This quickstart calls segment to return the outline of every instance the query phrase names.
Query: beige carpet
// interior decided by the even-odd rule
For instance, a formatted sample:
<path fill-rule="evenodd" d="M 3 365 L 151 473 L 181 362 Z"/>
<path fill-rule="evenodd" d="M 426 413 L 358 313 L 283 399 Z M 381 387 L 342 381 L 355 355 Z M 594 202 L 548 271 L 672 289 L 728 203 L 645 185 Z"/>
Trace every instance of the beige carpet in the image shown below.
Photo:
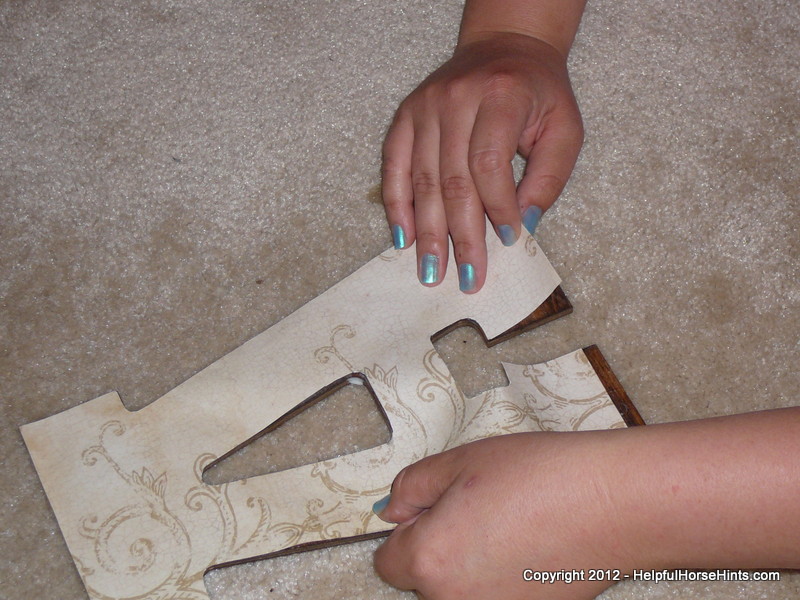
<path fill-rule="evenodd" d="M 189 1 L 0 0 L 0 453 L 0 597 L 80 599 L 86 597 L 17 428 L 115 389 L 131 409 L 140 408 L 331 286 L 391 244 L 382 208 L 375 200 L 382 135 L 397 103 L 452 50 L 460 13 L 460 3 L 382 0 L 210 2 Z M 544 217 L 537 237 L 564 280 L 575 314 L 487 351 L 472 333 L 456 332 L 439 344 L 456 376 L 470 393 L 503 384 L 496 361 L 536 362 L 597 342 L 647 421 L 662 422 L 798 404 L 800 157 L 797 147 L 800 118 L 800 11 L 794 0 L 592 0 L 571 58 L 573 80 L 586 123 L 587 141 L 570 185 L 554 209 Z M 214 599 L 301 598 L 409 598 L 383 584 L 372 572 L 373 541 L 213 571 L 205 578 Z M 251 450 L 248 468 L 277 468 L 381 441 L 384 432 L 370 402 L 332 399 L 280 434 L 284 443 Z M 605 593 L 608 599 L 793 598 L 800 596 L 800 575 L 786 573 L 780 583 L 624 584 Z"/>

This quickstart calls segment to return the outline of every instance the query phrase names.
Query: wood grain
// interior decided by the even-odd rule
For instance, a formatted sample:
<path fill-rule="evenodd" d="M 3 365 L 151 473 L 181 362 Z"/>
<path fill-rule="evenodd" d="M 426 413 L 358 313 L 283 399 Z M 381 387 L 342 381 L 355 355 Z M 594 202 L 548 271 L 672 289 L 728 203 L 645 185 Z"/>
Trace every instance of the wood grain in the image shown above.
<path fill-rule="evenodd" d="M 624 389 L 596 344 L 583 349 L 591 364 L 622 417 L 627 426 L 644 426 L 645 422 Z"/>

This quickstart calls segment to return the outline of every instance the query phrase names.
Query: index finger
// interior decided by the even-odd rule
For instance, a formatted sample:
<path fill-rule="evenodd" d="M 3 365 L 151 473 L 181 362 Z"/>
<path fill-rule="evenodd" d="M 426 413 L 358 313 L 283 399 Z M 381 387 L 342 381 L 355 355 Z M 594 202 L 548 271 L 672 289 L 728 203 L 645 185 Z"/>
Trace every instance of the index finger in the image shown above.
<path fill-rule="evenodd" d="M 400 589 L 414 590 L 432 597 L 443 597 L 449 577 L 457 570 L 457 564 L 460 560 L 459 553 L 453 551 L 458 542 L 453 539 L 453 504 L 458 502 L 448 494 L 431 508 L 423 512 L 415 521 L 398 525 L 385 542 L 376 550 L 374 561 L 376 571 L 388 583 Z"/>
<path fill-rule="evenodd" d="M 381 189 L 384 207 L 391 230 L 394 245 L 396 249 L 407 248 L 415 239 L 413 196 L 411 185 L 411 154 L 414 141 L 413 123 L 400 108 L 386 136 L 383 148 Z"/>
<path fill-rule="evenodd" d="M 412 528 L 412 524 L 399 524 L 392 532 L 385 542 L 376 550 L 374 557 L 374 567 L 381 578 L 394 587 L 404 590 L 414 590 L 416 583 L 411 573 L 410 564 L 410 555 L 404 550 L 408 545 L 408 536 L 407 531 Z"/>

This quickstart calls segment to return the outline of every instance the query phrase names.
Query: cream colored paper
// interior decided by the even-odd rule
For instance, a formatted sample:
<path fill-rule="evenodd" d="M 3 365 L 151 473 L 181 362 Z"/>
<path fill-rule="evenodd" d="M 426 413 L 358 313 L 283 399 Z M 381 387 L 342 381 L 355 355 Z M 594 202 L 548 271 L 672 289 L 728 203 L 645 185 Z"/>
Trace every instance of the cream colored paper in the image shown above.
<path fill-rule="evenodd" d="M 483 290 L 475 295 L 460 294 L 453 268 L 439 288 L 424 288 L 414 280 L 414 252 L 389 250 L 308 304 L 140 411 L 127 412 L 114 392 L 22 428 L 23 435 L 85 586 L 93 599 L 206 600 L 202 576 L 212 566 L 250 559 L 299 545 L 384 531 L 388 526 L 372 515 L 371 504 L 385 494 L 397 470 L 421 458 L 481 437 L 519 431 L 606 428 L 624 426 L 582 350 L 539 366 L 505 365 L 511 385 L 468 399 L 461 394 L 429 337 L 463 317 L 478 321 L 489 339 L 514 326 L 543 302 L 560 281 L 532 238 L 505 249 L 490 236 L 489 254 L 503 253 L 502 260 L 489 259 L 494 268 Z M 202 483 L 203 468 L 245 442 L 320 390 L 356 372 L 367 378 L 389 421 L 393 439 L 384 445 L 319 463 L 221 485 Z"/>

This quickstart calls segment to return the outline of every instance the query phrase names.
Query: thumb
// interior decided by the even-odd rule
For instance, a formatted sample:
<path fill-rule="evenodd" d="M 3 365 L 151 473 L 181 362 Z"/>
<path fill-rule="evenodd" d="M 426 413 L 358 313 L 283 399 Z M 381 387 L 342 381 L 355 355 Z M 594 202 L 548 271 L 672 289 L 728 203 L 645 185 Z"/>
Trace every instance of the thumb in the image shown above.
<path fill-rule="evenodd" d="M 427 457 L 403 469 L 396 477 L 392 485 L 391 494 L 374 505 L 373 510 L 384 521 L 395 523 L 405 523 L 415 520 L 421 513 L 434 505 L 456 478 L 460 470 L 456 452 L 451 451 Z"/>

